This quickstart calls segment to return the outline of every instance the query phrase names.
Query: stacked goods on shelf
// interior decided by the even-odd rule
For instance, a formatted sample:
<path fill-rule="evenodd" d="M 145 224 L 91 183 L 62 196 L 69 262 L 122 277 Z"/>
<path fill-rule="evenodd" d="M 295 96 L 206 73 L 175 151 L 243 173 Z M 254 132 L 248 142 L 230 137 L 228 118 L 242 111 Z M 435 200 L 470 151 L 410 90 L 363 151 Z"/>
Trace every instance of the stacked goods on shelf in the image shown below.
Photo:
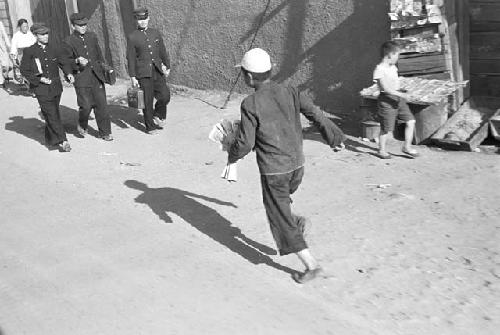
<path fill-rule="evenodd" d="M 448 80 L 427 79 L 419 77 L 400 77 L 400 83 L 401 89 L 407 91 L 408 97 L 408 102 L 416 104 L 430 105 L 433 104 L 439 104 L 443 102 L 447 102 L 448 96 L 454 93 L 459 88 L 465 86 L 468 82 L 455 82 Z M 380 92 L 377 83 L 367 88 L 363 89 L 360 93 L 363 98 L 373 99 L 377 99 Z"/>
<path fill-rule="evenodd" d="M 399 42 L 402 48 L 399 64 L 399 73 L 404 76 L 426 75 L 426 77 L 438 79 L 451 79 L 448 67 L 449 60 L 444 45 L 442 29 L 441 25 L 442 21 L 440 7 L 442 1 L 432 0 L 391 0 L 391 13 L 389 13 L 391 20 L 391 35 L 392 39 Z"/>

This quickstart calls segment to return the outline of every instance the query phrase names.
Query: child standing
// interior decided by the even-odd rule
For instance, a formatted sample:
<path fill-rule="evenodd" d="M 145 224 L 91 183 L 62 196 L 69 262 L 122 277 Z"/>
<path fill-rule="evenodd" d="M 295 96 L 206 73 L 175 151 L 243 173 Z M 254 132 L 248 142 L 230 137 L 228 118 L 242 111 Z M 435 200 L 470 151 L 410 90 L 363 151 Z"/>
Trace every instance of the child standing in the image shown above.
<path fill-rule="evenodd" d="M 228 151 L 228 164 L 234 163 L 248 154 L 251 150 L 255 150 L 260 171 L 263 200 L 272 234 L 281 255 L 295 253 L 305 266 L 306 270 L 302 273 L 294 273 L 293 279 L 302 284 L 317 277 L 323 271 L 311 253 L 304 239 L 305 219 L 292 214 L 290 195 L 294 193 L 301 183 L 304 172 L 304 162 L 302 130 L 300 119 L 300 113 L 317 125 L 325 141 L 333 148 L 340 145 L 344 141 L 345 137 L 341 130 L 323 115 L 321 111 L 307 98 L 296 89 L 275 83 L 270 80 L 272 64 L 269 55 L 263 49 L 255 48 L 245 53 L 240 66 L 246 84 L 255 89 L 254 93 L 244 99 L 241 105 L 241 116 L 240 131 Z"/>
<path fill-rule="evenodd" d="M 383 159 L 389 159 L 393 157 L 387 152 L 386 147 L 387 139 L 394 129 L 395 125 L 397 119 L 405 123 L 405 137 L 404 144 L 402 149 L 403 153 L 411 157 L 418 157 L 419 155 L 416 150 L 412 148 L 411 143 L 412 143 L 415 126 L 415 119 L 409 108 L 407 101 L 407 94 L 401 91 L 396 64 L 399 58 L 400 49 L 397 43 L 392 41 L 388 41 L 383 44 L 381 48 L 382 61 L 376 66 L 373 76 L 373 80 L 379 85 L 380 93 L 378 100 L 378 117 L 381 126 L 379 140 L 379 157 Z"/>

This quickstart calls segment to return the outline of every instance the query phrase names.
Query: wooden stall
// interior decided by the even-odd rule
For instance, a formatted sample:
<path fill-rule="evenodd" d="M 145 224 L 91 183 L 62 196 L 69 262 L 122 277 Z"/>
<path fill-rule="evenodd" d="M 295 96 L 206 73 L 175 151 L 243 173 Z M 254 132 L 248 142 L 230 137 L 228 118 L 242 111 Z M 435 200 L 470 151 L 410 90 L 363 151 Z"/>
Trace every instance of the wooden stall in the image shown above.
<path fill-rule="evenodd" d="M 467 24 L 467 17 L 461 9 L 464 2 L 449 0 L 445 2 L 441 0 L 391 0 L 391 11 L 389 15 L 391 22 L 391 38 L 396 41 L 403 47 L 398 64 L 398 68 L 403 88 L 407 89 L 413 96 L 410 107 L 416 118 L 416 130 L 414 142 L 418 144 L 428 143 L 432 135 L 445 123 L 449 116 L 458 110 L 460 106 L 468 97 L 467 85 L 468 81 L 468 72 L 464 71 L 468 62 L 468 55 L 463 53 L 457 46 L 458 41 L 467 40 L 467 31 L 463 29 Z M 378 94 L 376 85 L 361 91 L 362 101 L 361 108 L 363 115 L 362 128 L 367 139 L 373 136 L 376 122 L 372 116 L 376 108 L 374 100 Z"/>
<path fill-rule="evenodd" d="M 442 126 L 444 125 L 448 118 L 449 97 L 459 89 L 467 84 L 467 82 L 455 82 L 448 80 L 427 79 L 418 77 L 403 78 L 401 80 L 401 88 L 408 91 L 409 99 L 409 106 L 416 120 L 416 127 L 414 137 L 414 144 L 423 144 L 430 143 L 431 136 Z M 374 127 L 376 108 L 376 101 L 380 92 L 378 86 L 375 84 L 367 88 L 363 89 L 360 93 L 363 98 L 363 111 L 364 109 L 363 125 L 364 129 L 371 129 L 370 134 L 362 137 L 370 139 L 377 135 L 373 131 Z M 398 139 L 398 133 L 396 130 L 394 136 Z"/>
<path fill-rule="evenodd" d="M 469 9 L 470 17 L 470 65 L 471 91 L 472 95 L 483 96 L 500 96 L 500 1 L 496 0 L 470 0 L 470 5 Z"/>

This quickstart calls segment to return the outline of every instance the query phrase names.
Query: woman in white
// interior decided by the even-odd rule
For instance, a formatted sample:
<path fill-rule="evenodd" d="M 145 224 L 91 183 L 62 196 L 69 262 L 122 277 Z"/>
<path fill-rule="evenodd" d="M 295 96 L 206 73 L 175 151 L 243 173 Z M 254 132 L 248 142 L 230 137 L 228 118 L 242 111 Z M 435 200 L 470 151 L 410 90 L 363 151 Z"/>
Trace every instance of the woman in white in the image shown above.
<path fill-rule="evenodd" d="M 29 29 L 28 21 L 22 18 L 18 20 L 18 31 L 13 35 L 10 52 L 12 60 L 17 63 L 21 61 L 22 55 L 22 50 L 32 45 L 36 42 L 36 38 Z"/>
<path fill-rule="evenodd" d="M 10 66 L 9 54 L 10 44 L 9 38 L 2 22 L 0 20 L 0 71 L 1 69 L 0 78 L 0 87 L 3 87 L 5 79 L 4 74 L 6 72 L 8 73 Z"/>

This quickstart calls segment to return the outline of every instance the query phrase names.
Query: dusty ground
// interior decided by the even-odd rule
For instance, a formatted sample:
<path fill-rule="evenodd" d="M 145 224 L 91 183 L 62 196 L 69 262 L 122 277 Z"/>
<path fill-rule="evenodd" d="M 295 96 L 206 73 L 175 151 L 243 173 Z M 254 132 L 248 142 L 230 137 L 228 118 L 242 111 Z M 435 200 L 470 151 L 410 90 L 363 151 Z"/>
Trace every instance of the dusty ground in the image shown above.
<path fill-rule="evenodd" d="M 230 185 L 219 178 L 226 157 L 206 137 L 212 125 L 223 117 L 237 117 L 238 98 L 225 110 L 215 109 L 195 97 L 221 106 L 224 96 L 215 94 L 185 93 L 175 95 L 169 109 L 168 126 L 158 137 L 143 134 L 140 114 L 121 106 L 112 106 L 114 142 L 108 143 L 91 136 L 84 139 L 75 138 L 76 100 L 73 89 L 66 89 L 63 96 L 63 117 L 73 149 L 71 153 L 50 152 L 43 144 L 43 123 L 38 119 L 35 99 L 9 95 L 1 90 L 0 172 L 3 177 L 0 183 L 0 335 L 34 334 L 334 334 L 338 335 L 377 334 L 498 334 L 500 310 L 500 251 L 498 234 L 500 227 L 500 155 L 493 153 L 448 152 L 422 147 L 423 158 L 412 160 L 399 157 L 388 162 L 373 157 L 373 145 L 350 137 L 350 149 L 336 154 L 318 140 L 318 134 L 306 133 L 306 177 L 293 202 L 297 212 L 309 217 L 313 225 L 309 237 L 310 246 L 328 272 L 327 277 L 302 287 L 290 280 L 290 271 L 302 268 L 295 257 L 276 257 L 262 206 L 256 164 L 253 155 L 239 164 L 239 182 Z M 124 85 L 108 88 L 109 100 L 119 104 Z M 371 184 L 392 184 L 386 189 Z M 400 144 L 393 143 L 395 154 Z"/>

